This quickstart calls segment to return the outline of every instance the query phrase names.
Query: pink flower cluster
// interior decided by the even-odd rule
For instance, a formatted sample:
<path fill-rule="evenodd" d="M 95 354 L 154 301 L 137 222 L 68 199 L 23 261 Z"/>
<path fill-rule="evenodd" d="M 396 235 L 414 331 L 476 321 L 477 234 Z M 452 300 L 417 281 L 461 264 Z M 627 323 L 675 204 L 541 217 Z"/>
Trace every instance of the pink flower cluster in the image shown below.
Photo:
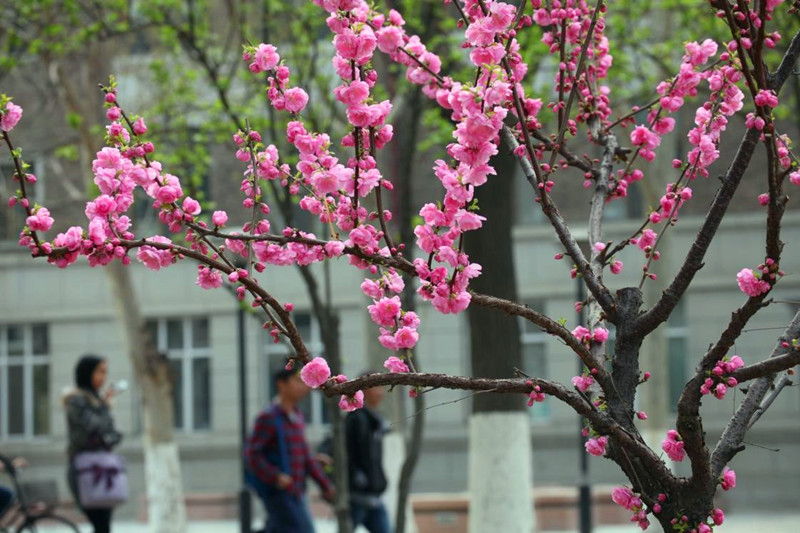
<path fill-rule="evenodd" d="M 660 223 L 663 219 L 673 223 L 677 221 L 678 211 L 687 200 L 691 199 L 693 191 L 690 187 L 677 185 L 671 183 L 666 186 L 666 194 L 661 197 L 659 210 L 655 210 L 650 214 L 649 219 L 651 223 L 656 224 Z"/>
<path fill-rule="evenodd" d="M 318 388 L 330 378 L 331 374 L 330 368 L 324 358 L 320 357 L 315 357 L 303 366 L 300 375 L 303 382 L 308 386 L 315 389 Z"/>
<path fill-rule="evenodd" d="M 364 402 L 364 394 L 362 390 L 357 390 L 353 396 L 342 395 L 338 405 L 341 410 L 347 412 L 351 412 L 363 408 Z"/>
<path fill-rule="evenodd" d="M 401 359 L 395 356 L 391 356 L 385 361 L 383 366 L 393 373 L 408 373 L 410 370 L 407 364 Z"/>
<path fill-rule="evenodd" d="M 532 0 L 531 4 L 534 10 L 533 22 L 545 29 L 542 42 L 549 46 L 550 53 L 555 56 L 559 56 L 559 66 L 554 82 L 556 94 L 568 95 L 572 89 L 573 85 L 577 85 L 578 104 L 580 111 L 577 116 L 578 122 L 588 122 L 594 118 L 604 122 L 611 114 L 608 96 L 610 90 L 608 86 L 599 84 L 606 78 L 613 61 L 609 48 L 608 38 L 604 35 L 605 21 L 601 13 L 598 17 L 586 60 L 586 67 L 579 77 L 577 73 L 582 45 L 587 38 L 594 10 L 594 6 L 585 1 L 569 0 L 561 2 L 544 2 L 540 0 Z M 555 114 L 566 104 L 563 100 L 549 106 Z M 570 129 L 574 135 L 575 127 L 571 120 Z M 564 59 L 560 60 L 562 45 L 564 49 Z"/>
<path fill-rule="evenodd" d="M 540 403 L 545 401 L 546 395 L 542 391 L 540 385 L 534 385 L 532 381 L 529 379 L 526 383 L 531 389 L 527 402 L 528 407 L 532 407 L 534 403 Z"/>
<path fill-rule="evenodd" d="M 15 127 L 21 118 L 23 110 L 22 107 L 17 105 L 10 101 L 8 101 L 4 108 L 0 108 L 0 131 L 9 132 Z"/>
<path fill-rule="evenodd" d="M 646 530 L 650 524 L 642 499 L 628 487 L 615 487 L 612 491 L 612 500 L 618 505 L 633 512 L 630 522 L 636 522 L 642 530 Z"/>
<path fill-rule="evenodd" d="M 771 258 L 767 258 L 764 263 L 758 265 L 757 270 L 754 270 L 746 268 L 741 270 L 737 275 L 737 282 L 741 291 L 751 297 L 756 297 L 769 292 L 778 278 L 783 276 L 784 272 L 780 270 L 776 262 Z"/>
<path fill-rule="evenodd" d="M 588 453 L 595 456 L 604 456 L 607 443 L 607 436 L 598 436 L 596 437 L 592 437 L 587 440 L 585 444 L 585 448 Z"/>
<path fill-rule="evenodd" d="M 700 390 L 703 395 L 712 394 L 719 399 L 723 399 L 729 387 L 735 387 L 738 383 L 737 379 L 731 376 L 736 370 L 744 366 L 744 362 L 737 354 L 729 358 L 726 357 L 716 363 L 714 367 L 708 374 L 708 376 L 701 385 Z"/>
<path fill-rule="evenodd" d="M 581 325 L 579 325 L 571 331 L 572 335 L 583 343 L 588 345 L 593 341 L 599 343 L 607 341 L 609 334 L 608 330 L 601 327 L 597 327 L 592 331 Z"/>
<path fill-rule="evenodd" d="M 724 491 L 727 491 L 736 487 L 736 474 L 734 470 L 727 467 L 723 471 L 723 473 L 719 480 L 719 484 Z"/>
<path fill-rule="evenodd" d="M 662 442 L 662 449 L 670 459 L 676 462 L 681 462 L 685 457 L 684 443 L 680 436 L 676 430 L 670 429 L 667 433 L 667 437 Z"/>

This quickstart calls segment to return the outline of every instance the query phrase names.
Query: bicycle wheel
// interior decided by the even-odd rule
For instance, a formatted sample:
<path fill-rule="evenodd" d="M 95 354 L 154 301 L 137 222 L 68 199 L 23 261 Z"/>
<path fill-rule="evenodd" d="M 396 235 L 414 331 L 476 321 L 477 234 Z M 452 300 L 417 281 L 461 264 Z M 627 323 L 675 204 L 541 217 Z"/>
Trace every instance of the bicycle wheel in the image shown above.
<path fill-rule="evenodd" d="M 66 518 L 57 515 L 49 514 L 43 514 L 30 519 L 17 529 L 17 533 L 80 533 L 78 527 Z"/>

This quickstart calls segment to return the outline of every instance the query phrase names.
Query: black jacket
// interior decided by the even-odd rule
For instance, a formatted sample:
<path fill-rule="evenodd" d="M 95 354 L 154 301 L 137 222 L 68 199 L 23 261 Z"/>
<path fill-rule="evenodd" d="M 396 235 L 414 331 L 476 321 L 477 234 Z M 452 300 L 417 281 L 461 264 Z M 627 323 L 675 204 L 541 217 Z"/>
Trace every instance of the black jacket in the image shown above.
<path fill-rule="evenodd" d="M 383 419 L 378 414 L 364 408 L 351 413 L 346 417 L 345 426 L 347 443 L 350 492 L 356 494 L 379 495 L 384 492 L 387 486 L 386 478 L 382 467 L 383 437 L 385 431 Z"/>

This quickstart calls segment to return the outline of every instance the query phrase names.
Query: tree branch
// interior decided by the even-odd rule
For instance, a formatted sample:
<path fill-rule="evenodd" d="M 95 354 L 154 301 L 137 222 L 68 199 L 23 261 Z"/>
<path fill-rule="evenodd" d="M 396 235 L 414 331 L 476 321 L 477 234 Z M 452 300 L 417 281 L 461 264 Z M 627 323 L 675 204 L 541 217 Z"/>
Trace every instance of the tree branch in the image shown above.
<path fill-rule="evenodd" d="M 770 404 L 762 405 L 762 401 L 775 380 L 775 374 L 769 374 L 757 379 L 750 387 L 744 400 L 734 415 L 728 423 L 711 457 L 712 476 L 717 477 L 721 474 L 722 470 L 737 453 L 743 449 L 742 443 L 745 435 L 752 425 L 750 422 L 757 412 L 763 413 Z M 782 336 L 777 342 L 770 359 L 779 359 L 787 355 L 790 350 L 783 346 L 785 342 L 791 344 L 793 339 L 800 337 L 800 311 L 799 309 Z M 796 354 L 797 350 L 790 352 Z"/>

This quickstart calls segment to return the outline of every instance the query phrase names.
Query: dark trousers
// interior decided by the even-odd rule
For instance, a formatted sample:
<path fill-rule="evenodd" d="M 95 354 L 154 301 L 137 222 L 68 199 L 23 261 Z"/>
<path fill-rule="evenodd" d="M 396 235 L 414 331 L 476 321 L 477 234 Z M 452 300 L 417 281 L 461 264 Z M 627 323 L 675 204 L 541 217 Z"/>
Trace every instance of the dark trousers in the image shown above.
<path fill-rule="evenodd" d="M 356 528 L 360 525 L 364 526 L 370 533 L 390 533 L 391 529 L 387 512 L 383 504 L 381 503 L 375 506 L 370 506 L 351 502 L 351 516 L 354 528 Z"/>
<path fill-rule="evenodd" d="M 313 522 L 305 500 L 281 490 L 273 489 L 259 495 L 265 507 L 268 516 L 264 532 L 269 533 L 315 533 Z"/>
<path fill-rule="evenodd" d="M 68 470 L 68 484 L 73 496 L 76 505 L 86 517 L 93 527 L 94 533 L 110 533 L 113 509 L 109 508 L 105 509 L 89 509 L 83 508 L 80 504 L 80 500 L 77 487 L 77 475 L 73 466 L 71 464 Z"/>
<path fill-rule="evenodd" d="M 4 486 L 0 486 L 0 516 L 2 516 L 12 502 L 14 498 L 14 493 L 8 488 Z"/>

